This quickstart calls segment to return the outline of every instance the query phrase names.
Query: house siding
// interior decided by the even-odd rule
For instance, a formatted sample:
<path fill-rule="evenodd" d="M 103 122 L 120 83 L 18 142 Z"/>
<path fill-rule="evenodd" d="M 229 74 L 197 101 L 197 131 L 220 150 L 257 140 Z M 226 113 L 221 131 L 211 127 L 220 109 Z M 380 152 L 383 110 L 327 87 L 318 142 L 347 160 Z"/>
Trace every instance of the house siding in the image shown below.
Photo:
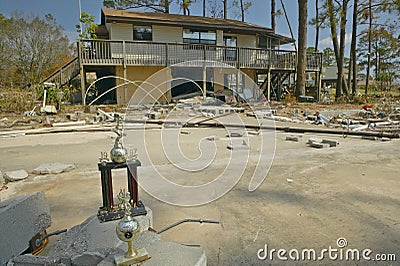
<path fill-rule="evenodd" d="M 152 27 L 153 37 L 153 41 L 156 42 L 178 43 L 182 43 L 183 42 L 182 33 L 182 27 L 177 27 L 163 26 L 153 25 Z"/>
<path fill-rule="evenodd" d="M 111 25 L 110 36 L 111 39 L 114 40 L 133 40 L 133 28 L 131 24 L 126 24 L 116 23 Z"/>
<path fill-rule="evenodd" d="M 255 48 L 257 43 L 257 37 L 254 35 L 237 35 L 237 43 L 238 47 L 253 48 Z"/>

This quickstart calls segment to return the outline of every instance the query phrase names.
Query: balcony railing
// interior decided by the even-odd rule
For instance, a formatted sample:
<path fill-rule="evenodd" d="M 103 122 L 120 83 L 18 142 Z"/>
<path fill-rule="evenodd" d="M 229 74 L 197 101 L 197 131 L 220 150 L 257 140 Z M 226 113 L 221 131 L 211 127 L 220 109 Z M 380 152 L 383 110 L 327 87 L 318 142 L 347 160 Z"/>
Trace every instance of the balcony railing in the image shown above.
<path fill-rule="evenodd" d="M 216 61 L 232 66 L 240 68 L 280 70 L 294 70 L 296 66 L 296 52 L 287 50 L 271 50 L 255 48 L 248 48 L 191 44 L 162 43 L 154 42 L 122 41 L 104 40 L 81 40 L 78 44 L 80 58 L 83 65 L 115 65 L 138 66 L 167 66 L 189 61 L 201 60 Z M 322 57 L 321 53 L 307 53 L 307 70 L 312 71 L 320 71 L 322 61 Z"/>

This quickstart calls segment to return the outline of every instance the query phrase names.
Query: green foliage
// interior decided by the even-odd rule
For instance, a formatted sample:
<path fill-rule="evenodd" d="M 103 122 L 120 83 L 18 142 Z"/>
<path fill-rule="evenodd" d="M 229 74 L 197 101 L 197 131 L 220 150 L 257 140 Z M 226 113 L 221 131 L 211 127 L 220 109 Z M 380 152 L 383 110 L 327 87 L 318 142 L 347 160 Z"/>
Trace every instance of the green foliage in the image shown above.
<path fill-rule="evenodd" d="M 103 0 L 103 6 L 108 7 L 106 8 L 120 9 L 122 10 L 140 8 L 148 8 L 153 10 L 154 11 L 164 13 L 169 13 L 169 5 L 171 1 L 172 0 Z"/>
<path fill-rule="evenodd" d="M 336 65 L 336 61 L 334 52 L 331 48 L 327 47 L 322 51 L 323 53 L 322 57 L 323 62 L 323 66 L 328 67 L 326 66 L 331 66 Z"/>
<path fill-rule="evenodd" d="M 82 12 L 80 20 L 80 24 L 76 25 L 77 32 L 80 33 L 79 36 L 82 39 L 96 39 L 97 35 L 95 34 L 96 30 L 98 27 L 98 25 L 94 23 L 95 19 L 96 18 L 92 15 L 87 13 Z"/>

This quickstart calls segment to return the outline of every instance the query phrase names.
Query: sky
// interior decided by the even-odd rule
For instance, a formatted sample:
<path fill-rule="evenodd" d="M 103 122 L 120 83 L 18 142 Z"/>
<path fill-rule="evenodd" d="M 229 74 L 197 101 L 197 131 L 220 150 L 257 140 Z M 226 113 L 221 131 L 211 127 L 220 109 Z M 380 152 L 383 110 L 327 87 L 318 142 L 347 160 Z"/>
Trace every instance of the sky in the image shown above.
<path fill-rule="evenodd" d="M 33 14 L 43 18 L 47 14 L 51 13 L 56 20 L 64 29 L 66 34 L 74 41 L 78 36 L 74 25 L 79 24 L 79 0 L 0 0 L 0 13 L 8 17 L 14 12 L 19 12 L 25 15 Z M 253 5 L 249 8 L 248 12 L 245 16 L 246 22 L 252 23 L 268 27 L 270 27 L 270 0 L 253 0 Z M 82 12 L 93 14 L 96 18 L 96 23 L 100 23 L 100 11 L 102 7 L 102 0 L 80 0 Z M 297 0 L 284 0 L 286 8 L 295 39 L 297 39 L 298 18 L 297 13 Z M 277 24 L 276 33 L 290 37 L 290 31 L 284 15 L 282 15 L 275 19 Z M 327 47 L 331 47 L 330 35 L 328 30 L 326 29 L 320 32 L 319 49 L 321 50 Z M 202 15 L 202 1 L 200 0 L 191 6 L 191 15 Z M 314 46 L 315 38 L 315 28 L 309 25 L 308 30 L 308 46 Z M 309 1 L 308 12 L 309 19 L 315 16 L 315 1 Z M 182 13 L 177 5 L 173 3 L 170 13 Z M 348 55 L 350 38 L 347 38 L 346 43 L 347 47 L 346 52 Z M 276 9 L 282 9 L 280 1 L 276 1 Z"/>

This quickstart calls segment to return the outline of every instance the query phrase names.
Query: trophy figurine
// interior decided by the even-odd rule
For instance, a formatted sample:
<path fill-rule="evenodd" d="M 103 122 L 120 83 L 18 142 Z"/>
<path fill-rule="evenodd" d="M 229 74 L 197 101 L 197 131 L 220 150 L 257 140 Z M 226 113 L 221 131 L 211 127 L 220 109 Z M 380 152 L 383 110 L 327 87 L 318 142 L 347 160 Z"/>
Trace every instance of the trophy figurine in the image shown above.
<path fill-rule="evenodd" d="M 121 117 L 117 116 L 119 117 L 116 117 L 117 121 L 116 127 L 112 130 L 117 134 L 114 145 L 110 153 L 111 160 L 115 163 L 125 163 L 127 159 L 128 155 L 127 151 L 123 146 L 121 142 L 121 138 L 123 137 L 123 131 L 120 127 L 120 123 Z"/>
<path fill-rule="evenodd" d="M 138 221 L 134 219 L 131 215 L 130 192 L 125 192 L 122 188 L 118 196 L 120 203 L 119 205 L 125 210 L 125 214 L 121 221 L 119 221 L 116 227 L 116 233 L 119 239 L 124 242 L 127 242 L 128 246 L 128 249 L 125 255 L 115 255 L 115 263 L 118 265 L 129 265 L 142 262 L 151 258 L 144 247 L 137 250 L 134 249 L 132 243 L 135 238 L 140 234 L 140 227 Z"/>

